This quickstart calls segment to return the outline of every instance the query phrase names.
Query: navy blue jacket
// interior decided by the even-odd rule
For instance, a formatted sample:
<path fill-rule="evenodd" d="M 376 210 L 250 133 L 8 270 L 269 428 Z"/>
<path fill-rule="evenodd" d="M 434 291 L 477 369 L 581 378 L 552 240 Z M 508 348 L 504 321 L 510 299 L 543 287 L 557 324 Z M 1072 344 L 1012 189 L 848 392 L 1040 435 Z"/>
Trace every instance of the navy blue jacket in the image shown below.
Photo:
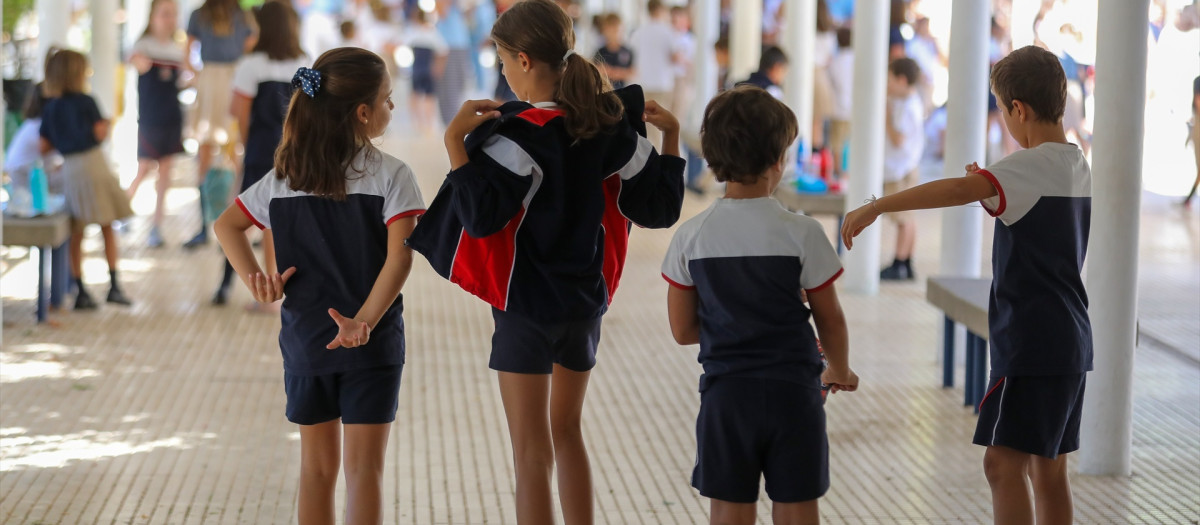
<path fill-rule="evenodd" d="M 658 154 L 645 136 L 643 95 L 638 85 L 616 91 L 626 107 L 626 120 L 593 138 L 576 141 L 567 133 L 563 112 L 552 107 L 537 107 L 525 102 L 509 102 L 500 107 L 501 117 L 484 123 L 465 139 L 470 162 L 450 173 L 407 244 L 425 256 L 438 273 L 498 309 L 546 322 L 565 322 L 602 316 L 616 289 L 623 269 L 631 223 L 650 228 L 670 228 L 679 218 L 683 196 L 683 158 Z"/>

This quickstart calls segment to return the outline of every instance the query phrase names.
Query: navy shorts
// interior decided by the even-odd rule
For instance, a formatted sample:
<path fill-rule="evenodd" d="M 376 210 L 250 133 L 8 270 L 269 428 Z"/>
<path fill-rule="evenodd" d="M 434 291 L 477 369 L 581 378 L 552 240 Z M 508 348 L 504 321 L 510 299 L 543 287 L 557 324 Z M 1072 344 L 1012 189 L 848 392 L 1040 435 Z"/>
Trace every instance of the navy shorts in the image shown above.
<path fill-rule="evenodd" d="M 601 317 L 587 320 L 562 323 L 541 323 L 520 315 L 506 312 L 493 308 L 492 312 L 495 323 L 489 367 L 498 371 L 528 374 L 551 374 L 555 363 L 573 371 L 582 372 L 591 370 L 596 364 L 596 353 L 601 331 Z"/>
<path fill-rule="evenodd" d="M 425 95 L 435 95 L 435 81 L 432 73 L 414 72 L 412 78 L 412 89 L 414 93 Z"/>
<path fill-rule="evenodd" d="M 157 160 L 184 152 L 182 141 L 182 125 L 163 125 L 143 124 L 139 123 L 138 128 L 137 158 L 143 159 Z"/>
<path fill-rule="evenodd" d="M 1078 451 L 1080 423 L 1085 385 L 1085 374 L 1065 375 L 993 377 L 980 407 L 978 421 L 973 443 L 984 446 L 1003 446 L 1027 453 L 1054 459 L 1059 455 Z"/>
<path fill-rule="evenodd" d="M 705 497 L 729 502 L 752 503 L 757 501 L 760 477 L 765 477 L 767 495 L 773 502 L 790 503 L 814 500 L 825 494 L 829 487 L 828 450 L 823 403 L 820 389 L 779 380 L 752 378 L 718 378 L 701 393 L 701 406 L 697 420 L 697 458 L 691 483 Z"/>
<path fill-rule="evenodd" d="M 381 424 L 394 422 L 398 406 L 398 397 L 403 365 L 391 365 L 316 376 L 302 376 L 285 373 L 286 415 L 289 421 L 302 425 L 316 425 L 341 418 L 343 424 Z"/>

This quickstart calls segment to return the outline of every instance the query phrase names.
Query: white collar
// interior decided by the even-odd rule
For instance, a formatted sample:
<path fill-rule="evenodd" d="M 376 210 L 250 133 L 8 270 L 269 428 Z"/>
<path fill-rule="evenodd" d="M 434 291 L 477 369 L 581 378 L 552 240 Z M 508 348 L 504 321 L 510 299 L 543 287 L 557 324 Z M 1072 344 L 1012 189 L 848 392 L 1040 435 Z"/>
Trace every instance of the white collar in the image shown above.
<path fill-rule="evenodd" d="M 557 107 L 556 103 L 552 101 L 548 101 L 544 102 L 531 103 L 532 106 L 536 108 L 553 108 Z"/>

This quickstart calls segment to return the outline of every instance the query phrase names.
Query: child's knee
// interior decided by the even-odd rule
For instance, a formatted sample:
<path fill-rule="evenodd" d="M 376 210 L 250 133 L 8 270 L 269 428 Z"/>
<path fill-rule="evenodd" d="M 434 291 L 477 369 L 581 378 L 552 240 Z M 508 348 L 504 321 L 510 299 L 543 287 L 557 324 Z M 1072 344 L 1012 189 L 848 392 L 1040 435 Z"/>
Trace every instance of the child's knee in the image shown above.
<path fill-rule="evenodd" d="M 984 457 L 984 472 L 989 484 L 993 485 L 1019 479 L 1024 480 L 1028 475 L 1029 455 L 1010 449 L 1006 449 L 999 447 L 989 447 Z"/>
<path fill-rule="evenodd" d="M 576 414 L 571 416 L 561 416 L 552 418 L 551 425 L 552 440 L 556 443 L 568 443 L 578 441 L 582 441 L 583 436 L 581 426 L 581 418 Z"/>

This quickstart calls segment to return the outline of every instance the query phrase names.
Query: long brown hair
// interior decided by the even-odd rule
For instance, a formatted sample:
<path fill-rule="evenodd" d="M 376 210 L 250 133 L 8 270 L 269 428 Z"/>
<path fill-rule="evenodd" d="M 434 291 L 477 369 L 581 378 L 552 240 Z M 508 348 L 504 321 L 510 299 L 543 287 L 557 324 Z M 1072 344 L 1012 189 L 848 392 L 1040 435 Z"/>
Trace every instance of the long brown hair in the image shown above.
<path fill-rule="evenodd" d="M 215 34 L 219 36 L 228 36 L 232 34 L 235 26 L 236 18 L 245 16 L 237 0 L 206 0 L 198 10 L 202 19 L 210 24 Z"/>
<path fill-rule="evenodd" d="M 319 57 L 312 68 L 321 73 L 320 88 L 311 97 L 298 88 L 294 91 L 283 127 L 282 140 L 275 154 L 276 177 L 287 180 L 290 189 L 337 200 L 345 200 L 347 171 L 363 174 L 377 160 L 378 152 L 373 146 L 365 128 L 356 117 L 357 109 L 362 103 L 373 107 L 388 72 L 384 61 L 374 53 L 363 49 L 346 47 L 330 50 Z M 360 153 L 364 153 L 363 163 L 354 163 Z"/>
<path fill-rule="evenodd" d="M 150 35 L 152 28 L 152 22 L 155 11 L 158 7 L 167 2 L 174 3 L 178 6 L 177 0 L 152 0 L 150 4 L 149 13 L 147 24 L 141 36 L 145 37 Z"/>
<path fill-rule="evenodd" d="M 45 80 L 43 84 L 43 92 L 47 98 L 59 98 L 68 94 L 83 93 L 86 89 L 86 80 L 89 68 L 88 61 L 85 55 L 73 50 L 51 47 L 48 51 L 45 63 Z"/>
<path fill-rule="evenodd" d="M 527 0 L 515 4 L 499 17 L 493 27 L 491 35 L 496 44 L 514 54 L 524 52 L 531 58 L 549 65 L 551 69 L 559 72 L 559 80 L 554 100 L 564 110 L 567 130 L 574 139 L 587 139 L 616 124 L 623 116 L 624 108 L 608 82 L 591 61 L 577 54 L 572 54 L 564 60 L 564 55 L 575 47 L 574 34 L 571 19 L 558 5 L 549 0 Z"/>
<path fill-rule="evenodd" d="M 256 12 L 256 17 L 259 28 L 259 37 L 252 51 L 266 53 L 269 59 L 277 61 L 294 59 L 304 55 L 299 42 L 299 24 L 298 15 L 288 2 L 276 1 L 268 1 Z"/>

